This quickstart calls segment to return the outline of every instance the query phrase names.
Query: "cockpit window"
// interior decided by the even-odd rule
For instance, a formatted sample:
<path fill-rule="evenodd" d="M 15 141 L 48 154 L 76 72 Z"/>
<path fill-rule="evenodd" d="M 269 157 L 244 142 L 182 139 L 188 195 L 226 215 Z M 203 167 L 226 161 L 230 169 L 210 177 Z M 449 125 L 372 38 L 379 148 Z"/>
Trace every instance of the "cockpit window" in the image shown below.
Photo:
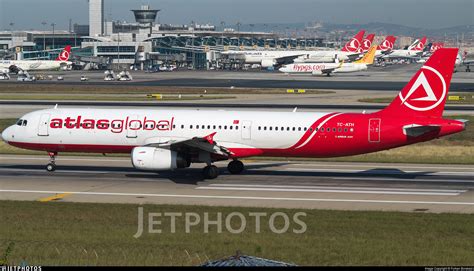
<path fill-rule="evenodd" d="M 16 125 L 21 126 L 27 126 L 27 120 L 19 119 L 16 123 Z"/>

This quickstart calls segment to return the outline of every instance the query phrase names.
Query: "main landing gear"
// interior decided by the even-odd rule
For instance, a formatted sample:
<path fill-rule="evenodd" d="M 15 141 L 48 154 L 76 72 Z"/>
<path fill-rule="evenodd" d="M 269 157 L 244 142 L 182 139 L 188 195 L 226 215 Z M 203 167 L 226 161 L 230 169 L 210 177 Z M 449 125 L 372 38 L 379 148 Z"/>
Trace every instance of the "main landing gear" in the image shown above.
<path fill-rule="evenodd" d="M 207 179 L 214 179 L 218 177 L 219 173 L 219 169 L 214 165 L 209 165 L 205 167 L 204 166 L 203 172 L 204 178 Z"/>
<path fill-rule="evenodd" d="M 48 154 L 50 158 L 50 160 L 46 167 L 46 170 L 50 172 L 52 172 L 56 170 L 55 157 L 57 154 L 57 152 L 48 152 Z"/>
<path fill-rule="evenodd" d="M 219 175 L 219 169 L 214 165 L 207 165 L 203 170 L 203 174 L 205 179 L 214 179 L 218 177 Z M 234 161 L 229 162 L 227 169 L 232 174 L 240 174 L 244 169 L 244 165 L 241 161 L 237 160 L 232 160 Z"/>
<path fill-rule="evenodd" d="M 232 174 L 240 174 L 244 169 L 244 165 L 241 161 L 237 160 L 230 161 L 227 167 L 228 171 Z"/>

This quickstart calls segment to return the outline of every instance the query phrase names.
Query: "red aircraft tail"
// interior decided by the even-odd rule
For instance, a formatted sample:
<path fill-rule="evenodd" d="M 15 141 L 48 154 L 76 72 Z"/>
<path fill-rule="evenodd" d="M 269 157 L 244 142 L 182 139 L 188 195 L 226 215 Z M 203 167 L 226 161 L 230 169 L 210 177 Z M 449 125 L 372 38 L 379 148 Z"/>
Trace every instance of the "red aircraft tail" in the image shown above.
<path fill-rule="evenodd" d="M 423 51 L 424 48 L 427 40 L 426 36 L 424 36 L 415 46 L 410 49 L 410 50 L 415 51 Z"/>
<path fill-rule="evenodd" d="M 350 52 L 357 53 L 359 48 L 361 45 L 362 39 L 365 33 L 365 30 L 360 30 L 349 42 L 348 41 L 342 50 L 342 51 L 346 52 Z"/>
<path fill-rule="evenodd" d="M 56 61 L 68 61 L 69 59 L 71 48 L 71 46 L 69 45 L 67 45 L 58 56 L 56 59 Z"/>
<path fill-rule="evenodd" d="M 393 50 L 394 44 L 397 38 L 391 35 L 389 36 L 387 36 L 385 40 L 379 45 L 377 46 L 377 50 L 378 50 L 384 51 Z"/>
<path fill-rule="evenodd" d="M 367 52 L 370 48 L 372 44 L 373 40 L 375 36 L 375 34 L 371 33 L 373 34 L 369 34 L 364 38 L 363 39 L 359 49 L 359 53 Z"/>
<path fill-rule="evenodd" d="M 458 51 L 458 48 L 442 48 L 437 50 L 412 78 L 390 105 L 379 113 L 402 117 L 412 117 L 418 116 L 429 117 L 433 117 L 437 118 L 442 117 L 443 112 Z"/>

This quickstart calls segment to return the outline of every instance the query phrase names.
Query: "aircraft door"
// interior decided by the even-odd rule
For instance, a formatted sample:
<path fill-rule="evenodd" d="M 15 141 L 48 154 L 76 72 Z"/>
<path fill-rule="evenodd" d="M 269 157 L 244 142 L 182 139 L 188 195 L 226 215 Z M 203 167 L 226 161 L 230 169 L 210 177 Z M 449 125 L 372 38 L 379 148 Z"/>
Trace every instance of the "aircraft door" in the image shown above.
<path fill-rule="evenodd" d="M 380 129 L 381 119 L 379 118 L 375 118 L 373 119 L 369 119 L 369 139 L 368 137 L 369 142 L 377 143 L 380 142 Z"/>
<path fill-rule="evenodd" d="M 241 127 L 242 134 L 242 139 L 246 140 L 250 140 L 251 138 L 251 128 L 252 122 L 250 121 L 244 120 L 243 122 L 242 120 Z"/>
<path fill-rule="evenodd" d="M 49 128 L 50 114 L 46 113 L 47 114 L 43 114 L 40 116 L 40 120 L 38 124 L 38 136 L 49 136 Z"/>

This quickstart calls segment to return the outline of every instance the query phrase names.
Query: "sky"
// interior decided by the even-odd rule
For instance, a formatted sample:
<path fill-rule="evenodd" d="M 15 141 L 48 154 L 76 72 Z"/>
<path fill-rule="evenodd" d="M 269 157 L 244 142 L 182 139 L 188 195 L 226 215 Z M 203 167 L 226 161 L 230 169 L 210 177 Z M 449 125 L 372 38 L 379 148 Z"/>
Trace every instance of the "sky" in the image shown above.
<path fill-rule="evenodd" d="M 105 0 L 105 15 L 106 19 L 134 21 L 133 15 L 130 9 L 137 9 L 143 4 L 149 4 L 152 8 L 161 9 L 159 16 L 159 23 L 182 24 L 188 24 L 192 21 L 199 23 L 210 23 L 218 26 L 222 20 L 228 25 L 234 25 L 239 21 L 244 24 L 257 23 L 300 23 L 317 21 L 331 23 L 359 23 L 380 22 L 434 29 L 469 24 L 474 24 L 474 0 L 236 0 Z M 14 22 L 13 29 L 44 29 L 40 22 L 48 22 L 47 28 L 51 28 L 50 23 L 56 23 L 56 29 L 68 29 L 69 19 L 74 23 L 88 24 L 88 0 L 0 0 L 0 30 L 11 28 L 10 23 Z"/>

